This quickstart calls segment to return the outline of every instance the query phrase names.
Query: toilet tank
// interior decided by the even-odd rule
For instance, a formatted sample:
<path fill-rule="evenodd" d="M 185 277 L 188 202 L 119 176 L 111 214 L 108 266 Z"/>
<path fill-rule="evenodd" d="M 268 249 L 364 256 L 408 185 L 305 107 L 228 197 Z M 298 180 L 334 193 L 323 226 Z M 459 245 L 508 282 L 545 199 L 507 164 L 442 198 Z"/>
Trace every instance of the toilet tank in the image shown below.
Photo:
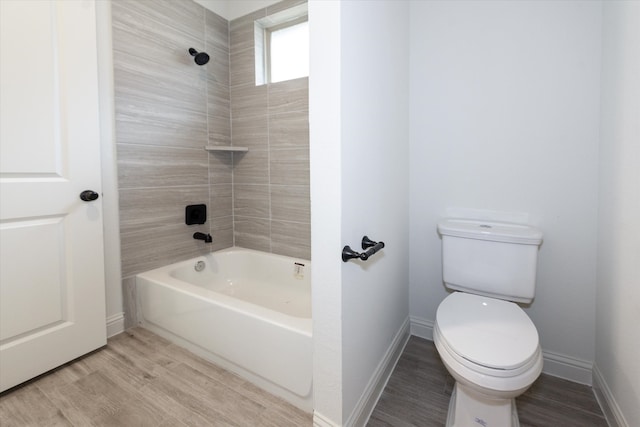
<path fill-rule="evenodd" d="M 524 225 L 461 219 L 443 219 L 438 224 L 438 230 L 442 238 L 443 279 L 446 287 L 450 289 L 517 302 L 531 303 L 535 293 L 535 288 L 538 248 L 542 240 L 542 233 L 534 227 Z"/>

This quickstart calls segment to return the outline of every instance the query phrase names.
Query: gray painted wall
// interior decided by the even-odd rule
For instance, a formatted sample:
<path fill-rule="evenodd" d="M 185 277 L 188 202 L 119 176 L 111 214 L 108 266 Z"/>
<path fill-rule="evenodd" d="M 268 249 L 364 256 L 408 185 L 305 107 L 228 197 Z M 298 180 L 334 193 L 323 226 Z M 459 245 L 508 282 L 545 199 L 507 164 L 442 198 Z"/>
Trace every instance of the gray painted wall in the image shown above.
<path fill-rule="evenodd" d="M 427 325 L 435 319 L 437 307 L 446 295 L 441 273 L 441 242 L 436 231 L 436 221 L 449 214 L 449 208 L 463 208 L 528 214 L 530 223 L 540 228 L 545 236 L 540 250 L 535 301 L 525 309 L 537 327 L 545 357 L 545 371 L 590 384 L 594 348 L 597 206 L 601 2 L 553 2 L 434 1 L 412 3 L 411 22 L 411 251 L 411 319 Z"/>
<path fill-rule="evenodd" d="M 596 339 L 594 377 L 594 386 L 602 403 L 611 426 L 640 426 L 640 327 L 640 268 L 638 264 L 640 257 L 640 132 L 640 79 L 640 2 L 605 2 L 603 12 L 603 41 L 600 162 L 599 184 L 597 289 L 596 308 Z"/>
<path fill-rule="evenodd" d="M 409 284 L 409 169 L 409 3 L 396 1 L 354 1 L 332 2 L 313 1 L 309 3 L 311 26 L 311 76 L 310 83 L 311 129 L 311 191 L 313 203 L 313 267 L 312 271 L 314 360 L 314 425 L 360 426 L 364 424 L 386 380 L 385 370 L 394 363 L 394 351 L 401 349 L 408 334 Z M 366 262 L 357 261 L 341 262 L 340 249 L 347 244 L 358 250 L 363 235 L 385 242 L 386 247 Z"/>

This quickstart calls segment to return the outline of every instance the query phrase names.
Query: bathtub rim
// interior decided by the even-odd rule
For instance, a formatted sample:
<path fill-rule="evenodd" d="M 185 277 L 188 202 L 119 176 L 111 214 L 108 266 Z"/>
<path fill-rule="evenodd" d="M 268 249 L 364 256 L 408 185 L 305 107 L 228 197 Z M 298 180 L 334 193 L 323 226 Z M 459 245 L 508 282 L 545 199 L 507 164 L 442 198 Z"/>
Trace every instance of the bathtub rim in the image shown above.
<path fill-rule="evenodd" d="M 174 277 L 169 272 L 175 268 L 186 267 L 193 265 L 200 260 L 206 261 L 209 256 L 232 254 L 243 252 L 269 256 L 285 260 L 303 261 L 310 267 L 310 261 L 302 259 L 275 254 L 234 246 L 181 261 L 137 274 L 135 276 L 136 284 L 138 279 L 146 280 L 156 285 L 177 290 L 200 300 L 207 301 L 212 301 L 228 309 L 240 311 L 245 315 L 268 322 L 275 323 L 284 328 L 312 337 L 312 314 L 308 317 L 299 317 L 287 314 L 237 298 L 196 285 Z M 138 312 L 139 320 L 142 314 Z"/>

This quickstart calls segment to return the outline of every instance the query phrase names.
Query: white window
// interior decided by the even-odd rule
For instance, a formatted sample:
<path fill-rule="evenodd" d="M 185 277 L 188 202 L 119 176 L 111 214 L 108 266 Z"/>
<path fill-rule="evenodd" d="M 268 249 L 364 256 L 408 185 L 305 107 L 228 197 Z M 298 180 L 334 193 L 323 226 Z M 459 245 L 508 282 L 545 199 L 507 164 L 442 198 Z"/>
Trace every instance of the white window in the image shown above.
<path fill-rule="evenodd" d="M 255 22 L 256 85 L 279 82 L 309 76 L 309 42 L 307 8 L 307 3 L 300 5 L 261 19 Z"/>
<path fill-rule="evenodd" d="M 267 29 L 266 51 L 267 65 L 267 81 L 273 83 L 308 76 L 309 72 L 309 45 L 308 22 L 305 17 L 303 21 L 271 28 Z"/>

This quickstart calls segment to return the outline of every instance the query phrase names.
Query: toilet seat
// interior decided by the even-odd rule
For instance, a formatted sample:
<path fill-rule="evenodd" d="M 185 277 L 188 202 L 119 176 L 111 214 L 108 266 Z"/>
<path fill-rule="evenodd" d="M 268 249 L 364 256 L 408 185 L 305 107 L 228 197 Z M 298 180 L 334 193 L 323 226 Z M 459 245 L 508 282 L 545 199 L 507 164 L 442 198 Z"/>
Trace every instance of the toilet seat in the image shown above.
<path fill-rule="evenodd" d="M 535 326 L 523 310 L 515 303 L 477 295 L 457 292 L 446 297 L 438 308 L 436 316 L 436 326 L 440 343 L 453 358 L 466 367 L 480 373 L 499 377 L 514 376 L 526 371 L 536 364 L 540 357 L 539 338 Z"/>
<path fill-rule="evenodd" d="M 464 371 L 469 373 L 464 375 L 469 380 L 479 385 L 484 384 L 491 379 L 493 386 L 497 388 L 496 384 L 501 383 L 503 381 L 529 375 L 532 372 L 539 371 L 535 374 L 536 378 L 542 365 L 542 356 L 541 349 L 538 347 L 529 361 L 525 364 L 515 369 L 497 369 L 481 365 L 473 362 L 456 353 L 449 345 L 443 336 L 436 321 L 434 328 L 434 341 L 443 362 L 451 368 L 461 373 Z M 510 389 L 513 381 L 505 388 Z M 472 379 L 477 377 L 477 381 Z M 519 379 L 515 384 L 519 384 Z"/>

